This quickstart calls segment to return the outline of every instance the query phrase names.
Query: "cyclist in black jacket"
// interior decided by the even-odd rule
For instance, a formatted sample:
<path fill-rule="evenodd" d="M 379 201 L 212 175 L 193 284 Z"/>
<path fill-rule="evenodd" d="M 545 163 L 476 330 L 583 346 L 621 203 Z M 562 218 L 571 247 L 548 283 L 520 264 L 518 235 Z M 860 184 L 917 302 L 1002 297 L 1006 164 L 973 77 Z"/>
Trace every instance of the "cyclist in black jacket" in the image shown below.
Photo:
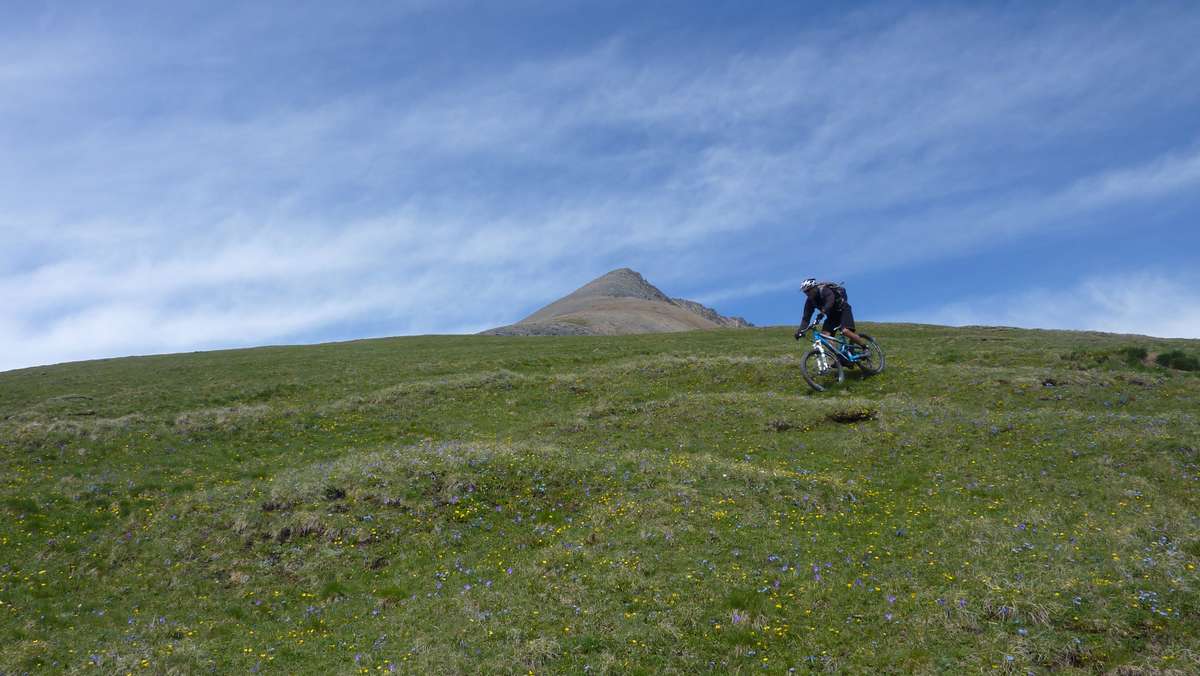
<path fill-rule="evenodd" d="M 818 309 L 826 315 L 821 331 L 826 335 L 830 335 L 840 326 L 844 335 L 857 345 L 866 349 L 866 342 L 855 333 L 855 325 L 851 306 L 848 302 L 846 291 L 841 285 L 830 282 L 818 282 L 812 278 L 803 280 L 801 290 L 806 296 L 801 326 L 795 333 L 795 338 L 799 340 L 808 326 L 814 310 Z"/>

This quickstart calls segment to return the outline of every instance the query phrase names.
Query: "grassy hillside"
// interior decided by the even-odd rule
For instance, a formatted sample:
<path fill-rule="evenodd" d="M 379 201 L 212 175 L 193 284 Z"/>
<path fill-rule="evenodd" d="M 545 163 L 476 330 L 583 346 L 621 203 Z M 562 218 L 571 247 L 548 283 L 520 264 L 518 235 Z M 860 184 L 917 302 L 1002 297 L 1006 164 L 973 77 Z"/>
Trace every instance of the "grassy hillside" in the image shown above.
<path fill-rule="evenodd" d="M 1174 673 L 1200 672 L 1200 374 L 1144 363 L 1138 350 L 1200 355 L 1199 343 L 1085 333 L 876 324 L 868 327 L 888 352 L 888 371 L 872 379 L 851 376 L 835 393 L 811 394 L 797 373 L 800 349 L 786 328 L 577 338 L 422 337 L 88 362 L 0 373 L 0 673 L 46 672 L 147 673 L 605 672 L 972 671 Z"/>

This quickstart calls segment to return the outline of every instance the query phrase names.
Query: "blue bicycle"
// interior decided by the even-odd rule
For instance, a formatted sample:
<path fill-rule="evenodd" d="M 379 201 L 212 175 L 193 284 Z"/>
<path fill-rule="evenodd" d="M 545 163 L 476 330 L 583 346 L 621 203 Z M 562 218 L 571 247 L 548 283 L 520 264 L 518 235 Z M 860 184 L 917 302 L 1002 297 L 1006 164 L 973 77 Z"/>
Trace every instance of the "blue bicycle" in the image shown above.
<path fill-rule="evenodd" d="M 819 313 L 810 325 L 804 328 L 801 334 L 813 328 L 813 346 L 801 358 L 801 372 L 806 382 L 817 391 L 825 391 L 828 387 L 844 381 L 844 367 L 855 366 L 870 375 L 878 374 L 884 370 L 884 353 L 877 343 L 870 335 L 863 333 L 858 334 L 868 345 L 864 348 L 850 341 L 842 333 L 839 326 L 830 336 L 815 327 L 825 318 Z"/>

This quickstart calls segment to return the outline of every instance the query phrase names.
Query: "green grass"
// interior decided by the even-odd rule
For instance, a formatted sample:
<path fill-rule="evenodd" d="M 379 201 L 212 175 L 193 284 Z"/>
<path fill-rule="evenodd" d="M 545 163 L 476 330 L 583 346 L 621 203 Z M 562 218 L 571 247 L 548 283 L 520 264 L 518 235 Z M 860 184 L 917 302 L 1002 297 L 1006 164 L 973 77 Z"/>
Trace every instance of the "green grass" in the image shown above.
<path fill-rule="evenodd" d="M 812 394 L 798 375 L 799 346 L 784 328 L 618 337 L 425 337 L 96 361 L 1 373 L 0 379 L 0 673 L 325 673 L 636 672 L 834 672 L 1193 673 L 1200 670 L 1200 419 L 1200 374 L 1148 363 L 1148 353 L 1194 353 L 1197 343 L 1101 334 L 906 325 L 866 326 L 887 351 L 887 372 L 869 379 L 853 374 L 831 393 Z"/>

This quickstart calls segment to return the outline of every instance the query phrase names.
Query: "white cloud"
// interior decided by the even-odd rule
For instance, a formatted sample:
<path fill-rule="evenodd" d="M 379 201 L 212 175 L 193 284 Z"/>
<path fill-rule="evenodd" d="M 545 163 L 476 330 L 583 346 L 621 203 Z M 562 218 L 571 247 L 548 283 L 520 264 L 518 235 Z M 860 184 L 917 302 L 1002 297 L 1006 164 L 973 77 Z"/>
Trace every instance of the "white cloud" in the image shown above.
<path fill-rule="evenodd" d="M 1104 331 L 1172 338 L 1200 338 L 1200 286 L 1195 278 L 1152 272 L 1141 272 L 1086 278 L 1064 288 L 1029 288 L 1002 295 L 971 298 L 915 312 L 892 316 L 889 320 L 955 325 L 979 325 Z"/>

